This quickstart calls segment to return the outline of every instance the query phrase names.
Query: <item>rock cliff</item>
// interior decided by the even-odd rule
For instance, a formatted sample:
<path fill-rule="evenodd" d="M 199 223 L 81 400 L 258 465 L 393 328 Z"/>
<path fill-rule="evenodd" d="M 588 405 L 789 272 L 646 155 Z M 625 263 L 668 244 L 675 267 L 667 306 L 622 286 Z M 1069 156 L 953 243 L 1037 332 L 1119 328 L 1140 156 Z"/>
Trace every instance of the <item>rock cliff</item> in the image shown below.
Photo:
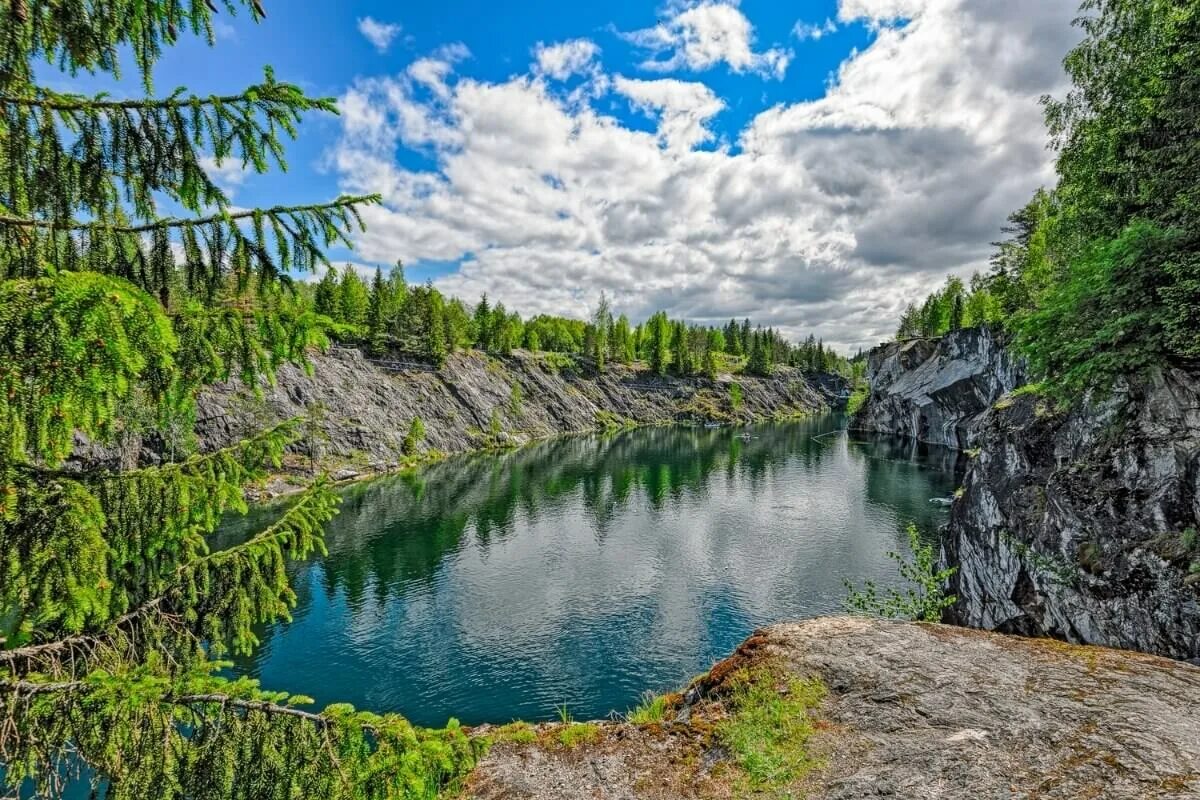
<path fill-rule="evenodd" d="M 661 719 L 637 725 L 625 721 L 481 730 L 495 742 L 466 784 L 463 796 L 480 800 L 566 800 L 584 797 L 606 800 L 754 797 L 797 797 L 851 800 L 867 797 L 894 797 L 908 800 L 1134 798 L 1195 798 L 1200 789 L 1200 669 L 1157 657 L 940 626 L 842 617 L 779 625 L 759 632 L 682 693 L 666 697 Z M 773 704 L 759 696 L 752 707 L 739 707 L 735 686 L 748 680 L 766 681 L 770 691 L 784 698 L 796 692 L 797 680 L 824 688 L 798 722 L 794 703 Z M 758 784 L 748 781 L 747 769 L 761 778 Z"/>
<path fill-rule="evenodd" d="M 963 495 L 954 503 L 942 560 L 960 568 L 951 588 L 960 599 L 952 614 L 953 621 L 987 628 L 1139 650 L 1188 659 L 1200 658 L 1200 429 L 1200 372 L 1163 368 L 1142 381 L 1121 383 L 1108 397 L 1083 401 L 1067 414 L 1051 414 L 1035 395 L 1004 399 L 981 417 L 971 435 L 979 451 L 966 472 Z"/>
<path fill-rule="evenodd" d="M 617 364 L 600 374 L 561 356 L 520 352 L 505 358 L 490 357 L 477 352 L 455 353 L 439 371 L 413 363 L 386 368 L 367 360 L 358 350 L 340 349 L 313 358 L 311 374 L 290 365 L 279 370 L 275 384 L 264 389 L 260 398 L 235 381 L 208 389 L 199 399 L 197 432 L 202 449 L 218 448 L 276 421 L 314 413 L 320 431 L 299 444 L 301 449 L 311 446 L 329 461 L 355 464 L 370 470 L 388 469 L 402 458 L 402 442 L 414 417 L 422 419 L 426 432 L 422 447 L 452 453 L 498 444 L 517 444 L 562 433 L 590 431 L 625 424 L 654 424 L 687 420 L 737 421 L 815 413 L 828 408 L 822 396 L 795 370 L 783 369 L 770 379 L 737 376 L 717 380 L 661 378 Z"/>
<path fill-rule="evenodd" d="M 1024 383 L 1021 361 L 1004 348 L 1000 335 L 989 327 L 956 331 L 936 339 L 916 339 L 885 344 L 872 350 L 868 357 L 867 377 L 871 395 L 850 423 L 853 430 L 904 436 L 924 442 L 961 449 L 971 447 L 972 426 L 1002 395 Z"/>

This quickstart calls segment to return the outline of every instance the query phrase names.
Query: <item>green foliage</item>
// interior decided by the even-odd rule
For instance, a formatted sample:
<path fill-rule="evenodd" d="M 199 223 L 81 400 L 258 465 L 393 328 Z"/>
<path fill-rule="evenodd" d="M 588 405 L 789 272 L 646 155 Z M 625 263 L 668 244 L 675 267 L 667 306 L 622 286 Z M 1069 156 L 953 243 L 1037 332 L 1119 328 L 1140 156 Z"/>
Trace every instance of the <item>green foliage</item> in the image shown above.
<path fill-rule="evenodd" d="M 781 791 L 818 765 L 808 751 L 808 744 L 815 731 L 813 715 L 828 692 L 819 679 L 789 679 L 783 692 L 776 688 L 777 679 L 768 669 L 759 674 L 743 673 L 735 676 L 729 699 L 730 715 L 716 725 L 716 737 L 729 750 L 745 777 L 750 792 Z"/>
<path fill-rule="evenodd" d="M 734 382 L 729 385 L 729 396 L 730 406 L 733 412 L 738 412 L 742 406 L 744 401 L 743 394 L 743 389 L 740 383 Z"/>
<path fill-rule="evenodd" d="M 847 581 L 845 585 L 849 592 L 845 605 L 848 610 L 856 613 L 891 618 L 935 622 L 940 621 L 944 610 L 956 603 L 957 597 L 945 595 L 944 585 L 957 571 L 956 567 L 938 570 L 933 546 L 922 542 L 920 533 L 914 524 L 909 524 L 907 533 L 912 554 L 911 560 L 896 552 L 889 552 L 887 556 L 897 563 L 900 576 L 910 585 L 904 590 L 889 589 L 881 595 L 875 584 L 868 580 L 860 591 Z"/>
<path fill-rule="evenodd" d="M 1036 375 L 1054 376 L 1047 388 L 1051 394 L 1067 400 L 1094 386 L 1108 386 L 1119 375 L 1136 373 L 1160 361 L 1168 346 L 1160 306 L 1145 301 L 1154 295 L 1163 272 L 1147 268 L 1161 264 L 1171 255 L 1178 237 L 1146 223 L 1134 223 L 1113 241 L 1100 243 L 1074 259 L 1069 277 L 1052 285 L 1040 296 L 1037 308 L 1024 314 L 1016 322 L 1017 341 Z M 1071 336 L 1049 335 L 1051 331 L 1071 331 Z"/>
<path fill-rule="evenodd" d="M 243 487 L 280 463 L 282 449 L 300 435 L 299 422 L 286 423 L 225 450 L 188 457 L 173 441 L 159 466 L 104 471 L 85 461 L 69 472 L 58 469 L 80 435 L 102 443 L 129 434 L 190 428 L 197 390 L 235 375 L 256 388 L 285 362 L 304 362 L 306 348 L 325 344 L 328 330 L 355 337 L 386 315 L 351 269 L 339 278 L 333 270 L 313 288 L 296 285 L 289 273 L 328 265 L 323 251 L 362 227 L 357 208 L 378 198 L 341 198 L 331 203 L 235 211 L 204 170 L 207 158 L 260 172 L 283 163 L 284 144 L 303 114 L 336 110 L 332 99 L 313 99 L 272 77 L 238 95 L 125 100 L 64 94 L 32 85 L 41 58 L 71 76 L 79 69 L 116 74 L 121 53 L 131 53 L 146 86 L 161 49 L 186 29 L 209 38 L 216 3 L 205 0 L 63 0 L 53 3 L 19 0 L 0 16 L 0 266 L 0 559 L 0 794 L 58 796 L 69 771 L 81 770 L 107 798 L 430 798 L 465 774 L 478 752 L 454 722 L 443 731 L 420 731 L 396 716 L 378 716 L 335 705 L 318 714 L 295 709 L 303 700 L 218 675 L 227 665 L 209 660 L 227 651 L 249 653 L 259 627 L 286 618 L 296 599 L 288 578 L 290 562 L 323 550 L 322 529 L 338 505 L 324 478 L 317 478 L 274 524 L 226 550 L 212 551 L 208 540 L 224 513 L 246 511 Z M 423 351 L 438 361 L 454 343 L 454 320 L 430 288 L 414 307 L 424 332 Z M 160 218 L 156 204 L 165 201 L 187 213 L 208 216 Z M 254 19 L 264 16 L 258 0 L 228 1 L 225 10 L 248 6 Z M 389 296 L 407 298 L 401 273 Z"/>
<path fill-rule="evenodd" d="M 571 749 L 597 741 L 601 736 L 601 731 L 598 725 L 594 723 L 586 723 L 568 722 L 558 732 L 558 738 L 563 747 Z"/>
<path fill-rule="evenodd" d="M 848 399 L 846 409 L 846 413 L 851 416 L 856 415 L 868 399 L 870 395 L 870 387 L 866 385 L 861 385 L 854 388 Z"/>
<path fill-rule="evenodd" d="M 420 417 L 414 417 L 410 425 L 402 446 L 404 454 L 409 456 L 413 456 L 417 454 L 426 434 L 425 426 Z"/>
<path fill-rule="evenodd" d="M 669 705 L 669 698 L 665 695 L 656 695 L 652 693 L 647 693 L 640 704 L 626 715 L 626 721 L 636 725 L 641 725 L 664 722 Z"/>
<path fill-rule="evenodd" d="M 71 449 L 75 430 L 93 438 L 104 438 L 118 422 L 117 414 L 123 403 L 141 392 L 153 403 L 188 402 L 175 391 L 174 355 L 179 343 L 166 316 L 156 302 L 124 281 L 93 273 L 61 272 L 45 278 L 0 281 L 0 328 L 7 332 L 0 342 L 0 463 L 27 460 L 61 461 Z"/>
<path fill-rule="evenodd" d="M 520 383 L 514 383 L 511 388 L 509 402 L 509 413 L 515 418 L 520 418 L 524 412 L 524 401 L 522 389 Z"/>

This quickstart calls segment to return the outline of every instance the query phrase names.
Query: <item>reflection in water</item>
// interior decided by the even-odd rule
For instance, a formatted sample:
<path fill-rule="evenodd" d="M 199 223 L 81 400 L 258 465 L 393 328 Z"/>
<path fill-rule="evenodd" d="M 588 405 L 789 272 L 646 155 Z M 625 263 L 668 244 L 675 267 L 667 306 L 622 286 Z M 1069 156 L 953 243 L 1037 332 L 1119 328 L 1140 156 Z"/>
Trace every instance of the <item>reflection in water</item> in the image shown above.
<path fill-rule="evenodd" d="M 904 527 L 910 519 L 932 532 L 945 514 L 928 500 L 951 493 L 955 484 L 950 454 L 912 451 L 887 442 L 851 442 L 831 418 L 722 430 L 665 428 L 634 430 L 614 436 L 559 439 L 500 456 L 468 457 L 352 488 L 328 532 L 329 556 L 294 569 L 299 602 L 293 623 L 264 629 L 262 647 L 236 669 L 262 679 L 264 685 L 380 711 L 399 711 L 420 724 L 440 724 L 453 715 L 468 723 L 546 718 L 564 701 L 576 717 L 596 717 L 632 706 L 644 690 L 674 687 L 732 649 L 757 625 L 837 611 L 845 594 L 842 579 L 892 581 L 896 572 L 884 553 L 902 544 Z M 244 533 L 245 524 L 227 529 L 230 540 Z"/>

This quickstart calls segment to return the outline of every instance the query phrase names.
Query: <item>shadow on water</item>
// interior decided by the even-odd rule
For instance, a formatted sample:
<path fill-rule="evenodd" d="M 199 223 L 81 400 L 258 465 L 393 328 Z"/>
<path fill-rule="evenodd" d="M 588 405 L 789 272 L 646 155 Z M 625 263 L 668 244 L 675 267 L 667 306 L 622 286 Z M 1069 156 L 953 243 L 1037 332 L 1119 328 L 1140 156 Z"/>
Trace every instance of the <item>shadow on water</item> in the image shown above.
<path fill-rule="evenodd" d="M 613 435 L 557 439 L 501 455 L 463 457 L 346 490 L 341 513 L 327 528 L 328 556 L 292 569 L 299 600 L 292 623 L 263 628 L 261 648 L 235 670 L 261 678 L 264 685 L 381 711 L 399 711 L 420 724 L 441 724 L 452 714 L 467 723 L 547 718 L 564 701 L 576 717 L 596 717 L 634 705 L 641 691 L 675 686 L 723 656 L 759 624 L 838 611 L 845 594 L 842 579 L 894 582 L 896 572 L 884 553 L 903 544 L 908 521 L 934 532 L 946 513 L 929 500 L 949 495 L 956 485 L 956 454 L 883 440 L 850 440 L 831 417 L 734 429 L 648 428 Z M 274 512 L 266 509 L 226 527 L 221 538 L 233 542 Z"/>

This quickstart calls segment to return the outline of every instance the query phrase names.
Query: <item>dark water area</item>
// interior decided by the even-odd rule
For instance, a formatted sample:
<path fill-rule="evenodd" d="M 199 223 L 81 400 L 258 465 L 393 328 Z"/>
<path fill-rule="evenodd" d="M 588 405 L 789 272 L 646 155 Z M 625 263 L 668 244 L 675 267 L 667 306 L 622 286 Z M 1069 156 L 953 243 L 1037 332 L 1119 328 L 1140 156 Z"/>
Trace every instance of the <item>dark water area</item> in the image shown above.
<path fill-rule="evenodd" d="M 906 549 L 905 527 L 912 521 L 933 537 L 947 510 L 930 499 L 948 497 L 957 485 L 957 453 L 888 440 L 860 441 L 842 430 L 843 419 L 832 417 L 731 429 L 648 428 L 607 436 L 563 438 L 504 454 L 456 458 L 412 473 L 351 487 L 327 533 L 328 555 L 293 568 L 299 600 L 292 622 L 263 629 L 261 647 L 235 670 L 260 679 L 265 687 L 313 696 L 319 705 L 346 701 L 366 710 L 399 712 L 421 725 L 442 725 L 451 715 L 468 724 L 552 718 L 563 703 L 578 720 L 630 709 L 645 691 L 675 688 L 728 653 L 757 626 L 840 611 L 846 595 L 843 579 L 893 584 L 898 575 L 886 552 Z M 222 534 L 229 542 L 266 521 L 270 510 L 230 524 Z"/>

